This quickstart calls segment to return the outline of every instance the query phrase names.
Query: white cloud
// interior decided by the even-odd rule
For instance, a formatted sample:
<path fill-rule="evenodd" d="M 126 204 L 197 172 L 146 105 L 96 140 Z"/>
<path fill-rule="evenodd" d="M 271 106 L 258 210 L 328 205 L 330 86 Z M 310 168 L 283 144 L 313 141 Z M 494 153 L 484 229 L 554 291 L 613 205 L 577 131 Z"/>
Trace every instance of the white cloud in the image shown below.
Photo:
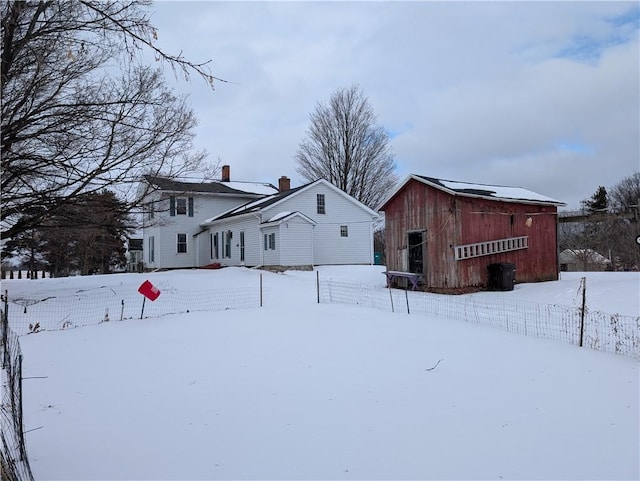
<path fill-rule="evenodd" d="M 599 185 L 610 186 L 640 168 L 638 8 L 636 3 L 596 2 L 485 2 L 481 3 L 407 2 L 344 3 L 340 2 L 168 2 L 155 4 L 154 24 L 159 28 L 161 46 L 195 60 L 213 59 L 214 73 L 235 83 L 218 85 L 214 93 L 199 79 L 175 84 L 178 90 L 190 93 L 192 104 L 201 121 L 196 142 L 232 166 L 232 178 L 273 182 L 281 175 L 290 175 L 294 185 L 302 180 L 295 173 L 294 155 L 308 125 L 308 117 L 318 101 L 325 102 L 335 89 L 359 83 L 383 125 L 395 133 L 392 142 L 402 176 L 408 172 L 472 182 L 500 183 L 524 187 L 577 206 L 580 200 L 590 196 Z"/>

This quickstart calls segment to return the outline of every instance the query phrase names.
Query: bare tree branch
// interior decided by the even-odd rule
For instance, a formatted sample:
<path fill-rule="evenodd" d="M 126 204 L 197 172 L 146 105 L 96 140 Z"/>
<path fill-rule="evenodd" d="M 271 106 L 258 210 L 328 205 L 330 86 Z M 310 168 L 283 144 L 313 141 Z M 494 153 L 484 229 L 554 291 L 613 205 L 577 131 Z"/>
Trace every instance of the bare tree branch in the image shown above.
<path fill-rule="evenodd" d="M 376 125 L 376 117 L 368 101 L 357 86 L 337 90 L 332 96 L 328 104 L 318 103 L 315 110 L 310 116 L 311 124 L 307 133 L 307 138 L 300 143 L 296 158 L 298 165 L 297 172 L 310 181 L 324 178 L 358 200 L 371 207 L 375 207 L 384 196 L 398 182 L 394 172 L 395 163 L 387 135 L 381 126 Z"/>
<path fill-rule="evenodd" d="M 0 4 L 2 17 L 1 90 L 2 137 L 1 142 L 2 170 L 1 186 L 2 194 L 1 233 L 3 237 L 10 237 L 37 225 L 45 213 L 51 214 L 79 195 L 111 188 L 122 198 L 133 199 L 141 175 L 150 174 L 172 177 L 204 170 L 206 153 L 192 148 L 197 119 L 183 97 L 176 96 L 167 86 L 160 71 L 139 65 L 137 53 L 149 48 L 162 60 L 186 74 L 195 71 L 211 84 L 214 79 L 205 63 L 192 63 L 180 55 L 169 55 L 154 45 L 157 34 L 144 11 L 151 3 L 145 0 L 94 1 L 88 0 L 26 1 L 10 0 Z"/>

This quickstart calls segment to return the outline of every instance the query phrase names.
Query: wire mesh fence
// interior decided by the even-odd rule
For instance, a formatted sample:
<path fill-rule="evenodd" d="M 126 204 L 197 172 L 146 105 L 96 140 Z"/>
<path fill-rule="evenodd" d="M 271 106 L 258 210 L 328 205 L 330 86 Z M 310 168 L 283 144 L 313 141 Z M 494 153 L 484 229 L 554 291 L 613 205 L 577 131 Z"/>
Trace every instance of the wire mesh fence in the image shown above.
<path fill-rule="evenodd" d="M 32 481 L 33 477 L 27 457 L 23 426 L 22 403 L 22 357 L 18 335 L 10 329 L 6 315 L 6 308 L 0 311 L 1 338 L 0 351 L 2 366 L 0 370 L 1 381 L 0 430 L 0 463 L 1 479 L 9 481 Z"/>
<path fill-rule="evenodd" d="M 269 295 L 269 288 L 252 287 L 242 287 L 194 290 L 183 290 L 172 288 L 163 288 L 160 296 L 153 302 L 147 300 L 137 292 L 131 290 L 119 292 L 111 288 L 101 288 L 79 291 L 71 295 L 53 296 L 38 298 L 13 297 L 8 293 L 9 321 L 13 330 L 19 335 L 48 330 L 59 330 L 82 326 L 95 325 L 104 322 L 130 319 L 151 318 L 167 315 L 200 311 L 213 311 L 259 307 Z"/>
<path fill-rule="evenodd" d="M 351 304 L 394 312 L 436 317 L 492 327 L 515 333 L 565 342 L 640 359 L 640 317 L 636 317 L 592 311 L 585 308 L 536 303 L 514 299 L 480 298 L 476 296 L 458 296 L 394 289 L 387 289 L 334 280 L 321 280 L 318 284 L 318 302 Z"/>

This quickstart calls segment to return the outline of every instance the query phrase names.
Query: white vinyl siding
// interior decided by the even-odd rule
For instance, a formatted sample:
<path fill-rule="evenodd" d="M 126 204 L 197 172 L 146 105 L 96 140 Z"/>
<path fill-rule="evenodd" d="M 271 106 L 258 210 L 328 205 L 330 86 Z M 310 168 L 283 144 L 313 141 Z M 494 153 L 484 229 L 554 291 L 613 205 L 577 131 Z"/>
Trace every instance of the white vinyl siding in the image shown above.
<path fill-rule="evenodd" d="M 288 266 L 305 265 L 313 265 L 313 225 L 307 221 L 298 217 L 290 220 L 280 225 L 280 265 Z"/>
<path fill-rule="evenodd" d="M 317 223 L 313 230 L 314 265 L 347 264 L 373 264 L 373 246 L 372 215 L 344 196 L 325 185 L 320 184 L 311 187 L 291 198 L 286 198 L 281 202 L 264 210 L 263 217 L 267 219 L 282 211 L 299 211 Z M 323 194 L 327 213 L 322 215 L 317 214 L 317 194 Z M 340 226 L 347 226 L 349 237 L 341 237 Z"/>
<path fill-rule="evenodd" d="M 220 259 L 221 265 L 240 265 L 239 245 L 239 231 L 245 230 L 245 266 L 270 265 L 293 266 L 297 265 L 364 264 L 373 264 L 373 229 L 372 224 L 375 213 L 356 202 L 345 194 L 337 191 L 331 186 L 320 181 L 309 186 L 254 214 L 242 215 L 214 222 L 209 228 L 209 234 L 230 230 L 234 232 L 230 258 Z M 325 214 L 317 214 L 318 194 L 324 197 Z M 269 244 L 270 234 L 275 238 L 275 246 Z M 273 218 L 280 219 L 271 223 L 265 222 Z"/>

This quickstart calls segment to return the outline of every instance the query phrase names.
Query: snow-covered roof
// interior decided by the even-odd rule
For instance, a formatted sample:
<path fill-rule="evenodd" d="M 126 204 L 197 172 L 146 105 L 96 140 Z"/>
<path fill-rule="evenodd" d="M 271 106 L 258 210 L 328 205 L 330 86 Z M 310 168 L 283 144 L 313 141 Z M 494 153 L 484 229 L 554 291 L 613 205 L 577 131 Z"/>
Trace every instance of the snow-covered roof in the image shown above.
<path fill-rule="evenodd" d="M 285 212 L 281 212 L 275 215 L 266 221 L 267 222 L 274 222 L 284 218 L 292 214 L 290 213 L 292 212 L 283 211 Z"/>
<path fill-rule="evenodd" d="M 193 192 L 223 194 L 244 194 L 265 196 L 266 195 L 272 195 L 278 192 L 277 188 L 271 184 L 254 182 L 224 181 L 213 180 L 204 182 L 204 181 L 192 179 L 183 179 L 177 180 L 154 176 L 146 176 L 145 178 L 148 183 L 161 190 L 176 192 Z"/>
<path fill-rule="evenodd" d="M 594 264 L 598 263 L 601 264 L 606 264 L 611 262 L 611 261 L 597 252 L 591 249 L 564 249 L 559 255 L 559 259 L 561 263 L 572 263 L 578 260 L 587 261 Z"/>
<path fill-rule="evenodd" d="M 230 181 L 228 182 L 224 182 L 224 184 L 236 190 L 261 195 L 271 195 L 277 193 L 278 189 L 274 186 L 270 184 L 266 183 L 245 182 L 235 181 Z"/>
<path fill-rule="evenodd" d="M 213 221 L 231 217 L 234 217 L 255 212 L 259 212 L 260 210 L 281 200 L 298 191 L 307 185 L 301 186 L 290 190 L 260 198 L 260 199 L 246 203 L 238 207 L 236 207 L 228 211 L 203 221 L 200 225 L 205 226 Z"/>
<path fill-rule="evenodd" d="M 316 222 L 307 216 L 300 212 L 296 211 L 292 212 L 281 212 L 273 216 L 268 220 L 262 223 L 263 225 L 266 224 L 281 223 L 287 220 L 291 219 L 295 217 L 299 217 L 303 219 L 313 225 L 316 225 Z"/>
<path fill-rule="evenodd" d="M 381 204 L 379 209 L 383 209 L 386 204 L 390 200 L 411 180 L 416 180 L 420 182 L 451 194 L 466 197 L 472 197 L 503 201 L 536 204 L 544 204 L 560 206 L 566 205 L 563 202 L 541 194 L 519 187 L 502 186 L 447 180 L 412 174 L 405 179 Z"/>
<path fill-rule="evenodd" d="M 231 217 L 257 212 L 262 208 L 288 195 L 293 191 L 286 191 L 286 192 L 268 196 L 246 203 L 238 207 L 235 207 L 227 211 L 207 219 L 200 223 L 202 227 L 216 220 Z"/>
<path fill-rule="evenodd" d="M 200 225 L 204 227 L 211 223 L 211 222 L 237 216 L 244 215 L 255 212 L 259 212 L 264 209 L 275 204 L 292 195 L 295 195 L 314 185 L 323 184 L 327 187 L 334 190 L 338 193 L 368 212 L 377 219 L 377 213 L 344 192 L 329 182 L 324 179 L 320 179 L 301 186 L 256 200 L 252 201 L 214 217 L 205 220 Z"/>

